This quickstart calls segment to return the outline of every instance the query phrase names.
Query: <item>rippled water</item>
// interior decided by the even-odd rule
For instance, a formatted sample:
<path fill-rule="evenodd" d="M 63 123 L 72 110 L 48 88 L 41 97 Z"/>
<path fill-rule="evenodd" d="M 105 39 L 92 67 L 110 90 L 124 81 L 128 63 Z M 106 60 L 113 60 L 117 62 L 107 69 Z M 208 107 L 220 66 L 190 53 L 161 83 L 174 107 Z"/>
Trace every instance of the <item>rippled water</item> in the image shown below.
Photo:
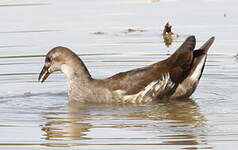
<path fill-rule="evenodd" d="M 93 0 L 75 1 L 37 0 L 33 1 L 27 0 L 18 0 L 10 1 L 6 0 L 0 3 L 0 86 L 0 149 L 60 149 L 105 149 L 109 150 L 122 149 L 131 150 L 168 149 L 236 149 L 238 145 L 238 81 L 238 70 L 237 45 L 238 23 L 237 2 L 233 0 L 228 1 L 202 0 L 193 1 L 163 0 L 103 0 L 97 1 Z M 43 64 L 44 56 L 52 47 L 60 45 L 68 47 L 75 51 L 84 60 L 94 78 L 104 78 L 119 72 L 146 65 L 168 57 L 183 41 L 187 36 L 192 34 L 197 36 L 197 46 L 199 46 L 209 38 L 215 36 L 216 40 L 210 51 L 204 73 L 198 88 L 190 100 L 173 101 L 165 103 L 138 105 L 112 106 L 108 105 L 82 105 L 68 103 L 66 91 L 66 83 L 63 75 L 59 73 L 50 76 L 47 82 L 41 84 L 36 80 Z M 173 31 L 180 36 L 173 39 L 172 45 L 167 47 L 161 34 L 163 26 L 168 20 L 173 26 Z"/>

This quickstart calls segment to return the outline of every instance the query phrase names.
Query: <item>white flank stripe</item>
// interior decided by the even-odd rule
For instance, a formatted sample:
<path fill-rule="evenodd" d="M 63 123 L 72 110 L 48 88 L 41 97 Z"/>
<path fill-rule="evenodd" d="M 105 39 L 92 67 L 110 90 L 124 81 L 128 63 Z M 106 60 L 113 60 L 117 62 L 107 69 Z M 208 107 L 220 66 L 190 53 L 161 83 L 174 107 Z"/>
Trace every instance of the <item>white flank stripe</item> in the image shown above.
<path fill-rule="evenodd" d="M 206 56 L 204 56 L 200 62 L 191 76 L 191 78 L 190 79 L 194 81 L 197 81 L 200 75 L 201 75 L 201 71 L 204 64 L 204 62 L 206 58 Z"/>
<path fill-rule="evenodd" d="M 159 80 L 153 81 L 144 88 L 145 89 L 136 94 L 130 95 L 125 95 L 126 92 L 121 90 L 119 90 L 115 91 L 119 98 L 123 100 L 123 102 L 135 103 L 146 102 L 151 101 L 159 95 L 161 95 L 164 93 L 165 93 L 170 90 L 174 87 L 174 83 L 171 81 L 169 73 L 167 73 L 162 76 L 161 80 Z"/>

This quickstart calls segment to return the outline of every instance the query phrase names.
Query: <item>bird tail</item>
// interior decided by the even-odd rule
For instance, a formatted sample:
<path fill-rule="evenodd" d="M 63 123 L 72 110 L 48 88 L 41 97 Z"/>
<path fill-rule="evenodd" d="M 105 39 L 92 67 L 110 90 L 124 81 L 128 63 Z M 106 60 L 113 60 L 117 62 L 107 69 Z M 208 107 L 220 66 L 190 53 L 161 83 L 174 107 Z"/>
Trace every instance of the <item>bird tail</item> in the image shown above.
<path fill-rule="evenodd" d="M 196 76 L 197 80 L 199 80 L 200 79 L 203 72 L 207 56 L 207 53 L 209 49 L 213 43 L 215 39 L 215 37 L 212 37 L 202 45 L 199 49 L 194 51 L 193 54 L 193 60 L 190 73 L 191 77 L 192 75 Z M 196 74 L 198 75 L 195 75 Z"/>
<path fill-rule="evenodd" d="M 179 84 L 174 93 L 171 97 L 174 98 L 185 98 L 191 96 L 192 94 L 195 90 L 196 89 L 203 72 L 205 66 L 207 55 L 207 53 L 209 49 L 213 43 L 215 39 L 216 38 L 212 37 L 199 48 L 201 49 L 195 50 L 193 52 L 193 60 L 190 67 L 189 72 L 186 78 Z"/>

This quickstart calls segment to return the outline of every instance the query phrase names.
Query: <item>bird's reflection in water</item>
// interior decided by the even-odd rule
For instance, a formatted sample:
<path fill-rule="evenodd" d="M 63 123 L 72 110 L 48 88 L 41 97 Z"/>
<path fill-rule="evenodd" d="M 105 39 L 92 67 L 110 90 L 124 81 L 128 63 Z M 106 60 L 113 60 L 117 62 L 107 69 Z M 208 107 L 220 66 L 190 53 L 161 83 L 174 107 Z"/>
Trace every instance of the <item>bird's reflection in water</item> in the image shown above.
<path fill-rule="evenodd" d="M 160 131 L 158 135 L 157 135 L 159 139 L 163 139 L 161 145 L 185 145 L 185 149 L 197 149 L 197 146 L 203 145 L 204 148 L 210 149 L 213 148 L 208 145 L 205 139 L 206 125 L 205 123 L 206 121 L 203 115 L 199 112 L 199 107 L 196 102 L 191 99 L 181 99 L 177 100 L 173 100 L 166 102 L 156 104 L 152 104 L 150 110 L 146 110 L 125 115 L 128 117 L 134 117 L 140 119 L 145 118 L 143 119 L 159 120 L 151 128 L 151 130 Z"/>
<path fill-rule="evenodd" d="M 161 120 L 172 120 L 177 121 L 181 123 L 189 123 L 195 125 L 201 125 L 204 119 L 203 120 L 204 117 L 200 114 L 198 104 L 197 106 L 196 102 L 190 99 L 179 99 L 177 100 L 171 100 L 168 102 L 163 102 L 155 104 L 151 104 L 151 110 L 146 110 L 141 112 L 136 115 L 139 115 L 140 117 L 144 117 L 152 119 Z"/>
<path fill-rule="evenodd" d="M 192 100 L 185 99 L 187 100 L 174 100 L 167 102 L 142 105 L 130 105 L 116 106 L 104 105 L 100 106 L 90 105 L 83 105 L 75 103 L 71 103 L 69 104 L 65 113 L 46 113 L 44 116 L 47 122 L 41 129 L 45 132 L 44 139 L 49 140 L 61 140 L 65 141 L 74 140 L 74 141 L 89 140 L 95 138 L 86 135 L 97 126 L 99 120 L 98 117 L 103 116 L 107 117 L 107 120 L 99 123 L 101 128 L 108 128 L 110 133 L 111 128 L 120 129 L 126 128 L 128 130 L 139 131 L 154 131 L 153 133 L 156 138 L 156 144 L 161 145 L 184 145 L 194 149 L 201 145 L 208 147 L 205 138 L 204 130 L 205 126 L 205 120 L 201 113 L 200 113 L 198 105 Z M 117 124 L 112 120 L 126 120 Z M 66 146 L 72 146 L 76 143 L 72 143 Z M 143 134 L 141 134 L 138 138 L 143 138 Z M 110 123 L 109 116 L 112 119 Z M 134 120 L 141 120 L 137 122 Z M 121 137 L 122 139 L 127 137 Z"/>
<path fill-rule="evenodd" d="M 90 116 L 82 107 L 78 106 L 73 107 L 69 105 L 65 112 L 61 113 L 62 112 L 51 113 L 53 112 L 47 113 L 45 113 L 44 117 L 47 121 L 47 122 L 42 128 L 42 129 L 45 133 L 44 135 L 44 139 L 49 140 L 78 140 L 89 139 L 85 137 L 85 136 L 88 131 L 91 127 L 91 123 L 85 123 L 84 121 L 88 119 Z"/>

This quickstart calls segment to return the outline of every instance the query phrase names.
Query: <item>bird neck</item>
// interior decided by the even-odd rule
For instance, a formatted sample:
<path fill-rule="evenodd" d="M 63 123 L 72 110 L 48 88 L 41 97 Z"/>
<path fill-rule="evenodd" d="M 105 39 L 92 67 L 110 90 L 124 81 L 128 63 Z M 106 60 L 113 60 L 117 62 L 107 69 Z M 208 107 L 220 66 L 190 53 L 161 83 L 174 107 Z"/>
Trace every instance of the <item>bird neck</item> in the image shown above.
<path fill-rule="evenodd" d="M 76 58 L 78 59 L 74 59 L 70 60 L 66 63 L 61 65 L 61 70 L 65 75 L 68 81 L 73 81 L 77 82 L 76 81 L 80 84 L 81 83 L 86 83 L 90 81 L 92 79 L 90 74 L 88 70 L 85 65 L 80 58 Z"/>

